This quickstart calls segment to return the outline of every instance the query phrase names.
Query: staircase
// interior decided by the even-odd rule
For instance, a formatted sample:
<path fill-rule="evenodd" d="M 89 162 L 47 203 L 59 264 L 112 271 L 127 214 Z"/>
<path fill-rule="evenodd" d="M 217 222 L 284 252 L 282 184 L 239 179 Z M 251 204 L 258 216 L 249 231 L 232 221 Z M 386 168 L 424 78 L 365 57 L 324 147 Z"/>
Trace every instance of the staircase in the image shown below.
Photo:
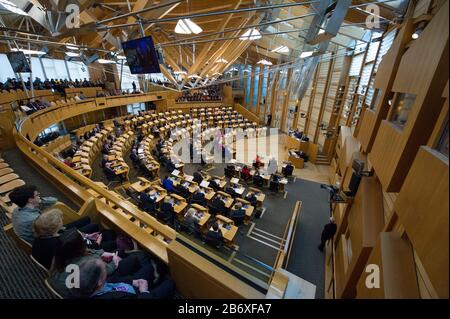
<path fill-rule="evenodd" d="M 315 165 L 330 165 L 331 162 L 326 155 L 320 154 L 318 154 L 316 160 Z"/>

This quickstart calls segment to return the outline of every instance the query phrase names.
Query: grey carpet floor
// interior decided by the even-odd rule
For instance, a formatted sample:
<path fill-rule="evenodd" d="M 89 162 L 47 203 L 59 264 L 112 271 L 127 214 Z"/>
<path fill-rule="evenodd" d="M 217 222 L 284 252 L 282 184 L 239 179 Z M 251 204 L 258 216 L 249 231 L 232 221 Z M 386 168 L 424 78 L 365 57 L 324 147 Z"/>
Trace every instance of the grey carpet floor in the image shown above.
<path fill-rule="evenodd" d="M 54 298 L 45 286 L 44 281 L 46 277 L 46 273 L 38 266 L 21 250 L 16 246 L 15 242 L 11 240 L 3 230 L 3 226 L 9 224 L 9 220 L 4 214 L 0 212 L 0 225 L 1 223 L 0 233 L 0 299 L 50 299 Z"/>

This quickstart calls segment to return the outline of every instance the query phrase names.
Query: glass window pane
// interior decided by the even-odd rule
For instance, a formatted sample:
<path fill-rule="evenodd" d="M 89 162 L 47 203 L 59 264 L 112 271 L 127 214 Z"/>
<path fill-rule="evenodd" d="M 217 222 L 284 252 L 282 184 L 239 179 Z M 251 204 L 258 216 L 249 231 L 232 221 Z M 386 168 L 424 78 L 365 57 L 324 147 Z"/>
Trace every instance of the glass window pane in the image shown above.
<path fill-rule="evenodd" d="M 381 90 L 379 89 L 375 89 L 375 91 L 373 95 L 373 97 L 371 101 L 370 108 L 371 110 L 376 111 L 377 105 L 379 98 L 381 95 Z"/>
<path fill-rule="evenodd" d="M 45 78 L 39 58 L 35 57 L 32 57 L 31 60 L 32 79 L 33 81 L 37 78 L 39 78 L 42 82 L 45 81 Z"/>
<path fill-rule="evenodd" d="M 247 76 L 246 81 L 246 102 L 247 108 L 250 104 L 250 99 L 251 81 L 251 75 L 252 67 L 250 64 L 247 69 L 249 71 L 245 73 L 243 73 Z"/>
<path fill-rule="evenodd" d="M 449 122 L 447 122 L 443 132 L 439 141 L 436 149 L 441 153 L 448 157 L 449 157 Z"/>
<path fill-rule="evenodd" d="M 252 106 L 256 106 L 257 102 L 258 95 L 259 77 L 260 66 L 255 68 L 254 83 L 254 88 L 253 97 Z"/>
<path fill-rule="evenodd" d="M 129 67 L 127 65 L 123 65 L 121 89 L 124 90 L 133 90 L 132 82 L 133 83 L 134 82 L 138 91 L 140 88 L 138 79 L 137 75 L 131 74 Z M 119 73 L 119 77 L 120 77 L 121 67 L 118 63 L 117 68 Z"/>
<path fill-rule="evenodd" d="M 5 82 L 6 82 L 8 78 L 12 78 L 11 79 L 15 78 L 15 75 L 10 63 L 6 55 L 7 54 L 0 54 L 0 66 L 1 70 L 0 75 L 0 81 L 4 83 Z"/>
<path fill-rule="evenodd" d="M 403 128 L 406 123 L 408 119 L 409 114 L 415 101 L 416 95 L 404 93 L 398 93 L 393 106 L 394 107 L 393 112 L 391 117 L 391 121 L 399 127 Z"/>

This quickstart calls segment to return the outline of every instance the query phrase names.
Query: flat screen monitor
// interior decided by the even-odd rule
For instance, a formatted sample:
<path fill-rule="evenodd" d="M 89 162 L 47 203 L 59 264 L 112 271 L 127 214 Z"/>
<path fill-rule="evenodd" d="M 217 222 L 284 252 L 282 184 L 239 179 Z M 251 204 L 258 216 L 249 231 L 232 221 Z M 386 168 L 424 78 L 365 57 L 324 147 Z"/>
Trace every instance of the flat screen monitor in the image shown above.
<path fill-rule="evenodd" d="M 142 74 L 157 73 L 161 73 L 160 67 L 159 65 L 158 54 L 154 46 L 153 41 L 151 36 L 133 40 L 122 43 L 122 47 L 127 60 L 128 65 L 132 74 Z"/>
<path fill-rule="evenodd" d="M 10 52 L 6 53 L 8 59 L 14 72 L 17 73 L 27 73 L 31 72 L 31 69 L 27 59 L 24 53 L 20 51 L 16 52 Z"/>

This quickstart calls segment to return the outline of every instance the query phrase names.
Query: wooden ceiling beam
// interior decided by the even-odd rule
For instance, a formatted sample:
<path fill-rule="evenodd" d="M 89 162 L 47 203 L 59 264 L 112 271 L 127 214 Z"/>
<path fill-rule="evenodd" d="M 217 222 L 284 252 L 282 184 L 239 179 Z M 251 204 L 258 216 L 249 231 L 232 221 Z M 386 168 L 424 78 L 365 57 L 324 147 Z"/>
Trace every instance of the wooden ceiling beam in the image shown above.
<path fill-rule="evenodd" d="M 215 61 L 219 58 L 224 56 L 226 51 L 231 45 L 234 42 L 237 46 L 241 46 L 242 44 L 251 41 L 242 41 L 238 39 L 236 40 L 227 40 L 216 45 L 221 47 L 215 50 L 210 50 L 214 53 L 210 56 L 208 56 L 203 65 L 203 69 L 201 70 L 201 74 L 206 75 L 204 74 L 209 74 L 211 69 L 215 67 Z M 250 17 L 242 22 L 239 27 L 240 28 L 244 27 L 249 22 L 251 18 Z M 243 30 L 239 30 L 232 33 L 231 37 L 238 36 Z M 255 24 L 259 22 L 262 18 L 258 18 L 256 23 L 251 24 Z M 225 60 L 229 61 L 228 59 Z"/>
<path fill-rule="evenodd" d="M 194 64 L 189 68 L 189 75 L 193 74 L 197 72 L 200 65 L 201 65 L 206 62 L 205 61 L 209 53 L 214 46 L 216 42 L 210 42 L 205 45 L 196 58 L 196 60 Z M 227 25 L 231 19 L 233 15 L 234 14 L 231 14 L 218 26 L 217 31 L 219 31 L 224 30 Z M 241 5 L 242 1 L 243 0 L 238 0 L 233 2 L 233 9 L 237 9 Z M 211 39 L 216 39 L 220 37 L 220 34 L 212 37 Z M 222 47 L 226 46 L 225 42 Z"/>

